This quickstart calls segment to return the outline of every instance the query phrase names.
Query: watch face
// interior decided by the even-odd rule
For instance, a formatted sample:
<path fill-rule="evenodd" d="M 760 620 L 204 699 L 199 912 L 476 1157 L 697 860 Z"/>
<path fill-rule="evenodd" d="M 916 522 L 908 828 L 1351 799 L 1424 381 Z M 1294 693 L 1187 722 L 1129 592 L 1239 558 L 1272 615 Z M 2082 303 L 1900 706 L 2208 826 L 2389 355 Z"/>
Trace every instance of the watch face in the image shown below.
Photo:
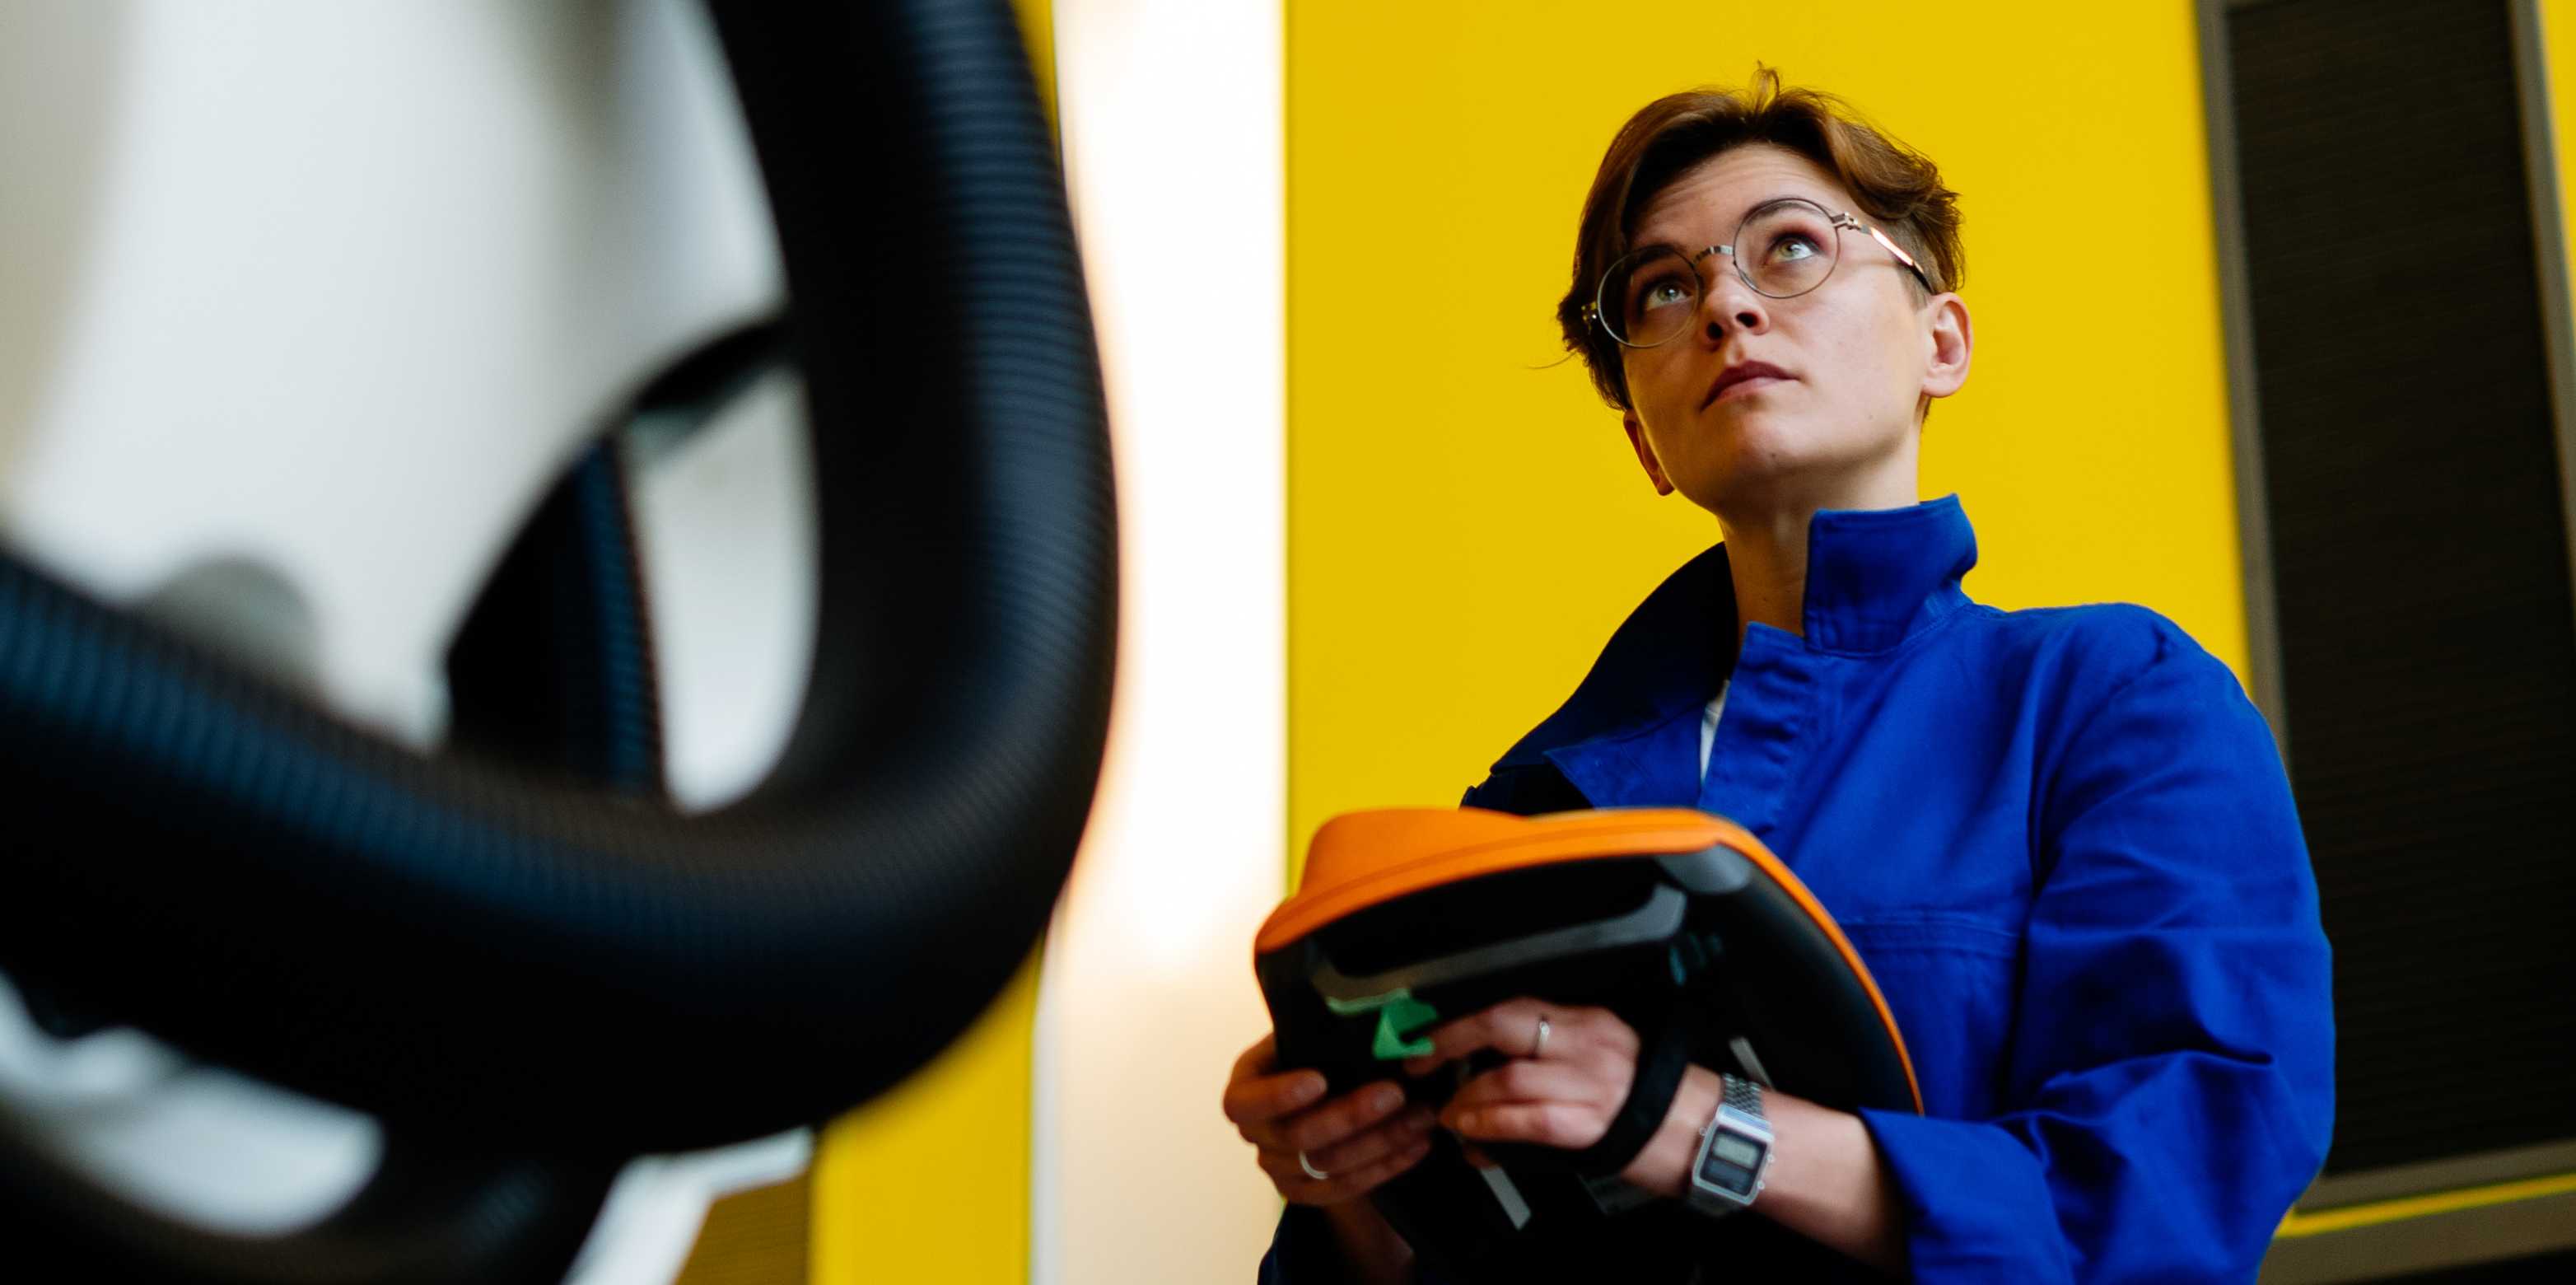
<path fill-rule="evenodd" d="M 1698 1173 L 1703 1182 L 1740 1196 L 1750 1195 L 1764 1150 L 1759 1142 L 1729 1134 L 1720 1134 L 1713 1141 Z"/>
<path fill-rule="evenodd" d="M 1712 1141 L 1711 1157 L 1748 1170 L 1754 1168 L 1761 1154 L 1761 1147 L 1751 1140 L 1734 1135 L 1722 1133 Z"/>

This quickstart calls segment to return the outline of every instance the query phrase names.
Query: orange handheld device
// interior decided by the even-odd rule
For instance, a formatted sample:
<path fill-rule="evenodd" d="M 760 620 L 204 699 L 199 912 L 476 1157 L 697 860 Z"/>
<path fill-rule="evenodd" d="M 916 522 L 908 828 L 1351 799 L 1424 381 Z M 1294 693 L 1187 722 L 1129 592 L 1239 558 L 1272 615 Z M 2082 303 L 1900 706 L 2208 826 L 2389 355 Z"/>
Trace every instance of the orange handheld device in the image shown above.
<path fill-rule="evenodd" d="M 1831 1106 L 1921 1110 L 1918 1090 L 1895 1022 L 1862 961 L 1815 898 L 1757 839 L 1731 822 L 1691 810 L 1598 810 L 1526 818 L 1477 809 L 1390 809 L 1343 814 L 1316 833 L 1300 888 L 1268 918 L 1255 939 L 1255 968 L 1274 1023 L 1282 1068 L 1321 1069 L 1335 1096 L 1380 1078 L 1406 1083 L 1412 1100 L 1438 1105 L 1491 1060 L 1408 1080 L 1400 1059 L 1427 1050 L 1430 1028 L 1515 997 L 1611 1008 L 1639 1032 L 1642 1048 L 1630 1099 L 1600 1144 L 1580 1152 L 1525 1146 L 1485 1148 L 1500 1168 L 1470 1167 L 1453 1136 L 1436 1131 L 1430 1156 L 1371 1197 L 1424 1261 L 1471 1281 L 1582 1271 L 1615 1222 L 1624 1247 L 1665 1240 L 1684 1252 L 1690 1236 L 1635 1234 L 1691 1216 L 1674 1202 L 1651 1200 L 1616 1178 L 1664 1117 L 1684 1069 L 1697 1063 Z"/>

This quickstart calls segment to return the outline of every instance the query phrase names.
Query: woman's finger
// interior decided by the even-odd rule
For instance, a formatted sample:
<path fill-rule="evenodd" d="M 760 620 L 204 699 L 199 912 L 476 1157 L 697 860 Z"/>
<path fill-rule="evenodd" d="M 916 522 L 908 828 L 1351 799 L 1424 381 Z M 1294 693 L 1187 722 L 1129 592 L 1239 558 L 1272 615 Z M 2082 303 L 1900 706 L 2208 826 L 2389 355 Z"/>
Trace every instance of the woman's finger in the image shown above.
<path fill-rule="evenodd" d="M 1275 1149 L 1312 1153 L 1342 1142 L 1398 1113 L 1406 1102 L 1403 1091 L 1391 1082 L 1378 1082 L 1288 1119 L 1277 1121 L 1270 1131 Z"/>
<path fill-rule="evenodd" d="M 1242 1126 L 1263 1124 L 1315 1103 L 1326 1091 L 1326 1078 L 1316 1071 L 1303 1070 L 1273 1075 L 1256 1075 L 1229 1081 L 1223 1097 L 1223 1111 L 1228 1120 Z"/>
<path fill-rule="evenodd" d="M 1553 1014 L 1538 1000 L 1519 997 L 1432 1029 L 1428 1036 L 1433 1048 L 1428 1054 L 1406 1060 L 1405 1069 L 1413 1075 L 1422 1075 L 1437 1066 L 1489 1048 L 1513 1057 L 1528 1057 L 1537 1051 L 1538 1018 Z M 1556 1041 L 1564 1032 L 1551 1030 L 1550 1052 L 1564 1048 Z"/>
<path fill-rule="evenodd" d="M 1633 1062 L 1642 1043 L 1634 1030 L 1613 1011 L 1595 1006 L 1564 1006 L 1526 997 L 1510 1000 L 1430 1031 L 1431 1053 L 1406 1060 L 1405 1070 L 1418 1077 L 1445 1063 L 1488 1049 L 1516 1058 L 1552 1061 L 1581 1060 L 1606 1054 Z M 1545 1022 L 1546 1038 L 1540 1038 L 1542 1018 Z"/>
<path fill-rule="evenodd" d="M 1564 1102 L 1490 1104 L 1444 1113 L 1443 1123 L 1460 1136 L 1486 1142 L 1520 1142 L 1579 1150 L 1599 1141 L 1608 1131 L 1609 1112 L 1597 1107 Z"/>
<path fill-rule="evenodd" d="M 1642 1042 L 1635 1029 L 1616 1013 L 1605 1008 L 1588 1006 L 1567 1010 L 1564 1018 L 1583 1046 L 1622 1055 L 1632 1063 L 1638 1055 Z"/>
<path fill-rule="evenodd" d="M 1305 1151 L 1308 1162 L 1319 1170 L 1334 1174 L 1358 1170 L 1383 1159 L 1429 1135 L 1436 1123 L 1436 1115 L 1430 1108 L 1417 1106 L 1338 1143 Z"/>
<path fill-rule="evenodd" d="M 1276 1041 L 1275 1034 L 1263 1036 L 1237 1057 L 1229 1079 L 1244 1079 L 1269 1073 L 1276 1068 Z"/>
<path fill-rule="evenodd" d="M 1468 1080 L 1447 1103 L 1449 1112 L 1482 1105 L 1552 1101 L 1616 1105 L 1625 1100 L 1632 1069 L 1623 1074 L 1620 1067 L 1596 1064 L 1516 1059 Z"/>
<path fill-rule="evenodd" d="M 1292 1203 L 1321 1206 L 1340 1203 L 1364 1195 L 1411 1168 L 1427 1155 L 1432 1143 L 1426 1134 L 1402 1145 L 1377 1160 L 1346 1170 L 1319 1169 L 1331 1175 L 1325 1180 L 1312 1179 L 1299 1167 L 1293 1154 L 1263 1151 L 1260 1161 L 1282 1197 Z"/>
<path fill-rule="evenodd" d="M 1270 1117 L 1306 1103 L 1281 1104 L 1280 1099 L 1293 1097 L 1311 1083 L 1307 1102 L 1322 1094 L 1322 1076 L 1312 1071 L 1278 1074 L 1275 1035 L 1265 1035 L 1240 1054 L 1232 1066 L 1222 1099 L 1226 1117 L 1239 1124 Z"/>
<path fill-rule="evenodd" d="M 1426 1136 L 1417 1139 L 1381 1160 L 1345 1174 L 1337 1173 L 1332 1185 L 1339 1189 L 1341 1200 L 1362 1196 L 1412 1168 L 1426 1156 L 1431 1146 L 1430 1139 Z"/>

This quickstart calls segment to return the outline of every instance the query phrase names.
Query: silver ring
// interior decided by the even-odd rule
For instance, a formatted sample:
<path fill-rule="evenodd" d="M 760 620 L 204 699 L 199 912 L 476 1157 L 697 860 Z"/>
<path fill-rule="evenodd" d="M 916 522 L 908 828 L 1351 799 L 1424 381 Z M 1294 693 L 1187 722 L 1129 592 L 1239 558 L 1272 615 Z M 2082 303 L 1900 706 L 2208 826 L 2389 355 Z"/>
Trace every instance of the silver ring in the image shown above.
<path fill-rule="evenodd" d="M 1331 1175 L 1314 1167 L 1307 1157 L 1305 1151 L 1301 1150 L 1296 1153 L 1296 1158 L 1300 1167 L 1309 1178 L 1319 1181 L 1328 1181 Z"/>
<path fill-rule="evenodd" d="M 1533 1060 L 1542 1057 L 1551 1032 L 1551 1026 L 1548 1018 L 1543 1014 L 1538 1017 L 1533 1050 L 1530 1056 Z"/>

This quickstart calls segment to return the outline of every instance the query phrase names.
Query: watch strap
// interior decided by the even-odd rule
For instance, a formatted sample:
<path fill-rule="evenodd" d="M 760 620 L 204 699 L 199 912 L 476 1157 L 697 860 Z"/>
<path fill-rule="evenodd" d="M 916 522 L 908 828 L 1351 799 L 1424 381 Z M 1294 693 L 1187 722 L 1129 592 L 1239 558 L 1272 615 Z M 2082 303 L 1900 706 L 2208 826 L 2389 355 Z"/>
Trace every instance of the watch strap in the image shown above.
<path fill-rule="evenodd" d="M 1721 1074 L 1723 1089 L 1721 1103 L 1767 1123 L 1767 1117 L 1764 1112 L 1761 1086 L 1757 1083 L 1731 1074 Z"/>

